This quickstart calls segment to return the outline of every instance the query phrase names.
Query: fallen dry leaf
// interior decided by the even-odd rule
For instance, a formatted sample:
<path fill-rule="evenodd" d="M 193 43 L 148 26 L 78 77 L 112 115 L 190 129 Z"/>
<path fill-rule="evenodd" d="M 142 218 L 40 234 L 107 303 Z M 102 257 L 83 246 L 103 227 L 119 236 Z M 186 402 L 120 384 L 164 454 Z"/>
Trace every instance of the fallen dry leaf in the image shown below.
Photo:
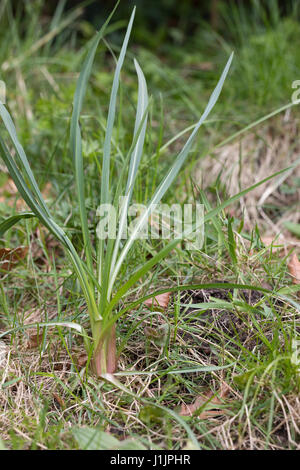
<path fill-rule="evenodd" d="M 275 252 L 280 251 L 278 252 L 283 252 L 287 253 L 287 250 L 291 249 L 293 247 L 300 247 L 300 245 L 299 238 L 295 237 L 290 234 L 286 237 L 283 233 L 280 237 L 278 237 L 274 235 L 268 235 L 261 237 L 261 239 L 264 244 L 267 248 L 272 248 L 272 251 Z"/>
<path fill-rule="evenodd" d="M 210 71 L 214 69 L 214 64 L 211 62 L 203 62 L 199 63 L 199 69 L 205 71 Z"/>
<path fill-rule="evenodd" d="M 60 407 L 60 408 L 64 409 L 65 407 L 65 403 L 64 401 L 57 393 L 53 392 L 52 394 L 55 401 L 56 402 L 57 402 Z"/>
<path fill-rule="evenodd" d="M 282 241 L 278 239 L 275 240 L 275 238 L 271 236 L 265 236 L 261 237 L 261 240 L 266 247 L 270 247 L 272 244 L 272 250 L 274 251 L 280 249 L 282 249 L 283 245 Z"/>
<path fill-rule="evenodd" d="M 297 253 L 294 253 L 291 258 L 289 262 L 288 267 L 290 273 L 293 278 L 293 283 L 296 284 L 300 284 L 300 263 L 296 254 Z"/>
<path fill-rule="evenodd" d="M 226 410 L 222 409 L 218 409 L 224 404 L 220 399 L 224 399 L 229 393 L 229 388 L 226 384 L 222 382 L 221 388 L 219 394 L 220 398 L 217 395 L 212 398 L 213 394 L 212 392 L 208 392 L 207 394 L 199 395 L 193 403 L 189 405 L 183 404 L 181 405 L 181 409 L 179 413 L 182 416 L 191 416 L 200 408 L 207 402 L 207 409 L 199 413 L 198 418 L 201 419 L 206 419 L 217 416 L 225 414 Z"/>
<path fill-rule="evenodd" d="M 151 340 L 158 346 L 162 347 L 166 345 L 168 339 L 169 333 L 169 325 L 166 323 L 164 323 L 155 328 L 150 327 L 146 327 L 144 328 L 144 332 L 146 337 Z"/>
<path fill-rule="evenodd" d="M 4 248 L 0 248 L 0 271 L 9 271 L 21 260 L 25 258 L 28 252 L 28 247 L 22 246 L 19 247 L 14 249 Z"/>
<path fill-rule="evenodd" d="M 289 246 L 293 244 L 292 239 L 291 241 L 283 238 L 283 237 L 278 238 L 276 235 L 272 236 L 273 235 L 266 235 L 261 237 L 261 241 L 265 247 L 275 253 L 275 252 L 281 254 L 281 252 L 285 252 Z M 249 249 L 249 254 L 250 256 L 254 255 L 257 250 Z"/>
<path fill-rule="evenodd" d="M 37 347 L 41 344 L 42 340 L 43 332 L 44 328 L 42 327 L 32 326 L 34 327 L 24 330 L 27 337 L 27 340 L 24 346 L 28 349 L 32 349 Z M 45 321 L 44 309 L 40 308 L 37 308 L 32 310 L 29 314 L 26 315 L 23 321 L 23 325 L 37 324 L 41 322 Z M 47 320 L 49 321 L 53 319 L 57 315 L 56 308 L 47 307 Z"/>
<path fill-rule="evenodd" d="M 31 333 L 30 332 L 29 337 L 26 343 L 26 348 L 28 349 L 32 349 L 36 348 L 41 345 L 42 342 L 43 332 L 39 334 Z M 33 330 L 28 330 L 31 331 L 35 331 Z"/>
<path fill-rule="evenodd" d="M 191 416 L 208 401 L 211 397 L 202 395 L 197 397 L 195 401 L 190 405 L 182 404 L 181 409 L 179 414 L 182 416 Z M 209 409 L 201 412 L 198 416 L 198 418 L 203 419 L 207 419 L 207 418 L 224 414 L 224 411 L 222 410 Z M 206 405 L 209 407 L 218 408 L 221 402 L 216 396 Z"/>
<path fill-rule="evenodd" d="M 163 309 L 166 309 L 169 303 L 171 293 L 169 292 L 166 293 L 157 295 L 157 296 L 148 299 L 143 303 L 149 307 L 159 307 Z"/>
<path fill-rule="evenodd" d="M 87 353 L 84 352 L 79 354 L 78 355 L 76 358 L 77 365 L 80 367 L 84 367 L 86 365 L 88 358 L 88 357 Z"/>

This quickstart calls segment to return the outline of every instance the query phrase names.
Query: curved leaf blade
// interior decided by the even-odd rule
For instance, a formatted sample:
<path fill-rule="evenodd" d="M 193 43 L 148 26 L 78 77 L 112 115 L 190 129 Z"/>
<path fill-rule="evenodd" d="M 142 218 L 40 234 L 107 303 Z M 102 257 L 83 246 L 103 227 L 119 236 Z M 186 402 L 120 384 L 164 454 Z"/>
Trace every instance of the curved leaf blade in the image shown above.
<path fill-rule="evenodd" d="M 25 212 L 27 213 L 23 213 L 15 215 L 14 215 L 6 219 L 1 223 L 0 224 L 0 239 L 4 235 L 7 230 L 8 230 L 21 220 L 36 217 L 35 213 L 29 212 Z"/>

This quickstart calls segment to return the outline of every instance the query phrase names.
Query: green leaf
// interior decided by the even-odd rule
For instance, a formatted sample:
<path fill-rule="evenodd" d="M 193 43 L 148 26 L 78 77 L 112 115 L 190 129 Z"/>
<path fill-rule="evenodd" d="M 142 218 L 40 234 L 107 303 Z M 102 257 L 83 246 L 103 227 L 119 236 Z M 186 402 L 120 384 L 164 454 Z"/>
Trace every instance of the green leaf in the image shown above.
<path fill-rule="evenodd" d="M 148 203 L 147 208 L 143 213 L 127 241 L 121 253 L 114 269 L 111 277 L 109 290 L 111 291 L 114 283 L 121 267 L 127 255 L 135 240 L 138 233 L 150 216 L 153 206 L 159 203 L 166 192 L 174 181 L 186 159 L 200 127 L 208 116 L 215 105 L 221 92 L 225 80 L 230 68 L 233 57 L 233 52 L 229 58 L 225 66 L 217 85 L 211 95 L 207 105 L 197 124 L 175 161 L 162 181 L 156 190 L 150 202 Z"/>
<path fill-rule="evenodd" d="M 112 137 L 116 111 L 117 99 L 117 95 L 119 87 L 120 75 L 124 61 L 130 36 L 135 14 L 135 6 L 130 18 L 125 36 L 117 63 L 113 81 L 110 99 L 107 122 L 106 130 L 103 149 L 103 157 L 101 181 L 101 195 L 100 204 L 106 204 L 111 202 L 110 185 L 110 170 L 111 148 Z M 102 313 L 107 300 L 108 277 L 105 272 L 109 272 L 110 260 L 104 260 L 104 240 L 99 240 L 98 257 L 98 261 L 97 274 L 99 285 L 105 284 L 103 288 L 103 293 L 101 297 L 101 303 L 100 310 Z M 109 259 L 112 255 L 112 243 L 110 243 L 110 249 L 107 254 Z"/>
<path fill-rule="evenodd" d="M 121 286 L 112 299 L 107 308 L 110 312 L 113 308 L 131 287 L 154 266 L 158 264 L 159 261 L 166 257 L 169 252 L 177 246 L 178 240 L 175 239 L 170 241 L 163 249 L 156 254 L 134 273 L 128 281 Z M 234 202 L 247 193 L 254 189 L 260 185 L 289 169 L 289 167 L 279 171 L 248 188 L 233 196 L 227 200 L 222 203 L 214 209 L 213 209 L 204 216 L 204 222 L 209 221 L 225 208 Z"/>
<path fill-rule="evenodd" d="M 79 428 L 74 428 L 72 432 L 81 450 L 146 450 L 146 447 L 142 443 L 135 439 L 127 439 L 123 441 L 120 441 L 110 434 L 95 428 L 87 427 L 83 427 Z"/>
<path fill-rule="evenodd" d="M 84 175 L 81 134 L 79 122 L 79 118 L 82 108 L 84 96 L 86 91 L 87 83 L 91 73 L 93 63 L 98 45 L 104 34 L 106 28 L 117 7 L 117 4 L 114 9 L 102 27 L 93 40 L 90 48 L 81 70 L 77 83 L 73 104 L 73 111 L 71 119 L 70 132 L 70 140 L 71 150 L 73 157 L 75 169 L 75 178 L 78 195 L 79 209 L 84 243 L 88 268 L 92 273 L 93 268 L 92 255 L 92 248 L 88 225 L 88 221 L 85 202 L 85 190 Z"/>
<path fill-rule="evenodd" d="M 108 114 L 106 131 L 103 150 L 103 159 L 101 183 L 101 205 L 110 202 L 110 190 L 109 186 L 110 174 L 110 159 L 112 136 L 116 110 L 117 95 L 119 86 L 120 75 L 126 53 L 135 14 L 135 8 L 134 8 L 129 21 L 127 29 L 118 60 L 114 76 L 110 99 Z"/>
<path fill-rule="evenodd" d="M 36 182 L 35 178 L 31 170 L 27 157 L 23 148 L 18 139 L 16 130 L 13 122 L 10 115 L 5 106 L 5 105 L 0 102 L 0 115 L 2 119 L 12 141 L 26 177 L 30 183 L 31 189 L 38 202 L 47 215 L 50 216 L 48 209 L 43 199 L 43 197 Z"/>
<path fill-rule="evenodd" d="M 21 220 L 24 219 L 26 219 L 35 217 L 37 216 L 33 213 L 29 212 L 25 213 L 23 213 L 12 216 L 6 219 L 2 222 L 0 224 L 0 238 L 3 237 L 4 233 Z"/>
<path fill-rule="evenodd" d="M 237 265 L 236 246 L 236 244 L 232 227 L 232 224 L 233 218 L 229 217 L 228 220 L 228 243 L 229 253 L 232 261 L 235 266 Z"/>
<path fill-rule="evenodd" d="M 141 408 L 139 415 L 139 419 L 144 423 L 148 425 L 155 424 L 160 424 L 166 420 L 168 416 L 164 410 L 152 405 L 146 405 Z"/>

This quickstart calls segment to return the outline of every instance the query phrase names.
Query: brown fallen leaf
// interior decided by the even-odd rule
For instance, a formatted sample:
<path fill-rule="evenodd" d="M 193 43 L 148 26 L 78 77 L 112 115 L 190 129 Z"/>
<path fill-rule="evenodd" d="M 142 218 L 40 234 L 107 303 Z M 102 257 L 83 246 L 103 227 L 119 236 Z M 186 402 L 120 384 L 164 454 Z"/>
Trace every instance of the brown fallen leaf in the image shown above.
<path fill-rule="evenodd" d="M 199 63 L 199 69 L 205 71 L 210 71 L 214 69 L 214 64 L 211 62 L 203 62 Z"/>
<path fill-rule="evenodd" d="M 148 299 L 143 303 L 147 306 L 151 308 L 154 307 L 159 307 L 163 309 L 166 309 L 169 303 L 171 293 L 169 292 L 166 293 L 157 295 Z"/>
<path fill-rule="evenodd" d="M 296 284 L 300 284 L 300 263 L 298 259 L 298 256 L 294 253 L 291 258 L 288 264 L 288 268 L 290 273 L 293 278 L 293 283 Z"/>
<path fill-rule="evenodd" d="M 280 253 L 286 251 L 287 249 L 292 243 L 290 240 L 284 239 L 282 237 L 278 238 L 275 234 L 274 236 L 270 235 L 266 235 L 261 237 L 261 241 L 265 247 L 266 248 L 270 250 L 274 253 Z M 249 255 L 251 256 L 255 254 L 257 250 L 249 249 Z"/>
<path fill-rule="evenodd" d="M 158 346 L 162 347 L 166 345 L 168 339 L 169 333 L 169 325 L 166 323 L 164 323 L 155 328 L 150 327 L 146 327 L 145 326 L 144 331 L 146 338 L 147 338 L 151 340 Z"/>
<path fill-rule="evenodd" d="M 195 70 L 210 71 L 214 69 L 214 65 L 212 62 L 208 62 L 202 61 L 204 62 L 194 62 L 189 64 L 189 68 Z"/>
<path fill-rule="evenodd" d="M 77 365 L 80 367 L 84 367 L 86 365 L 88 358 L 88 357 L 87 353 L 84 352 L 79 354 L 78 355 L 76 358 Z"/>
<path fill-rule="evenodd" d="M 37 347 L 42 343 L 44 327 L 33 326 L 32 328 L 28 328 L 25 330 L 27 338 L 27 340 L 25 343 L 25 347 L 28 349 L 33 349 Z M 41 322 L 45 321 L 44 309 L 40 308 L 35 308 L 29 313 L 27 313 L 23 321 L 23 325 L 37 324 Z M 52 307 L 47 307 L 47 317 L 48 321 L 49 321 L 56 317 L 57 313 L 56 309 Z"/>
<path fill-rule="evenodd" d="M 183 404 L 181 405 L 181 409 L 179 413 L 182 416 L 192 416 L 200 408 L 206 403 L 207 403 L 206 407 L 209 408 L 201 412 L 198 416 L 199 419 L 206 419 L 217 416 L 226 414 L 226 410 L 220 409 L 224 403 L 219 398 L 223 399 L 229 394 L 229 388 L 226 383 L 222 383 L 221 388 L 219 394 L 220 398 L 217 396 L 213 396 L 213 392 L 208 392 L 207 394 L 199 395 L 193 403 L 189 405 Z"/>
<path fill-rule="evenodd" d="M 28 349 L 32 349 L 36 348 L 41 345 L 43 336 L 43 332 L 39 334 L 31 333 L 30 332 L 29 337 L 26 343 L 26 348 Z M 28 330 L 31 331 L 35 331 L 33 330 Z"/>
<path fill-rule="evenodd" d="M 64 400 L 57 394 L 58 393 L 52 392 L 53 397 L 55 401 L 59 406 L 59 407 L 63 409 L 65 408 L 65 404 Z"/>
<path fill-rule="evenodd" d="M 0 248 L 0 271 L 9 271 L 20 261 L 25 258 L 28 252 L 28 247 L 22 246 L 19 247 L 14 249 L 4 248 Z"/>
<path fill-rule="evenodd" d="M 264 236 L 260 238 L 262 239 L 261 240 L 266 247 L 271 247 L 272 244 L 272 248 L 274 252 L 274 250 L 282 249 L 282 245 L 283 245 L 282 241 L 271 236 Z"/>
<path fill-rule="evenodd" d="M 300 247 L 300 243 L 298 238 L 290 234 L 288 236 L 284 236 L 283 233 L 280 237 L 273 235 L 268 235 L 261 237 L 261 240 L 267 248 L 271 248 L 272 246 L 272 251 L 275 252 L 280 251 L 278 252 L 283 252 L 287 253 L 288 250 L 294 247 Z"/>

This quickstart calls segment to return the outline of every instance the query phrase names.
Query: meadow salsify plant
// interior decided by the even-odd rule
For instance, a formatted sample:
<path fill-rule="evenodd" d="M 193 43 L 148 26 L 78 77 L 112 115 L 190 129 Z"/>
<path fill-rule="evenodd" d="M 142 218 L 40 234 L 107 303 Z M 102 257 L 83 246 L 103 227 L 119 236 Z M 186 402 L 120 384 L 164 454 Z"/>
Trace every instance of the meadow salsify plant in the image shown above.
<path fill-rule="evenodd" d="M 116 305 L 135 283 L 164 258 L 178 244 L 178 240 L 172 240 L 142 266 L 138 268 L 122 286 L 117 289 L 116 284 L 121 267 L 127 260 L 138 233 L 150 216 L 154 205 L 159 203 L 174 181 L 186 159 L 200 127 L 210 113 L 218 99 L 231 64 L 233 53 L 229 58 L 218 82 L 201 117 L 187 141 L 155 191 L 135 226 L 125 242 L 121 240 L 143 151 L 148 116 L 149 102 L 146 81 L 140 65 L 134 60 L 138 83 L 138 97 L 132 142 L 123 165 L 121 177 L 113 194 L 111 184 L 111 151 L 121 70 L 125 57 L 135 14 L 135 8 L 131 16 L 116 65 L 110 98 L 99 179 L 99 205 L 112 204 L 118 211 L 119 197 L 122 196 L 123 203 L 119 217 L 116 237 L 104 239 L 100 238 L 93 244 L 89 227 L 85 198 L 85 180 L 80 123 L 80 116 L 87 85 L 98 45 L 104 34 L 113 12 L 91 42 L 78 79 L 74 99 L 70 127 L 70 148 L 73 158 L 75 179 L 84 248 L 84 257 L 80 256 L 65 231 L 55 221 L 44 200 L 34 176 L 25 152 L 18 139 L 16 130 L 10 114 L 4 104 L 0 103 L 0 114 L 15 151 L 14 158 L 1 135 L 0 140 L 1 156 L 21 195 L 32 211 L 12 216 L 0 224 L 0 236 L 22 218 L 35 217 L 51 232 L 66 250 L 78 279 L 86 302 L 90 320 L 92 339 L 84 338 L 88 354 L 92 354 L 94 370 L 98 376 L 114 372 L 116 365 L 116 349 L 115 326 L 117 316 L 114 312 Z M 183 235 L 190 236 L 195 227 Z M 219 211 L 211 211 L 213 216 Z"/>

